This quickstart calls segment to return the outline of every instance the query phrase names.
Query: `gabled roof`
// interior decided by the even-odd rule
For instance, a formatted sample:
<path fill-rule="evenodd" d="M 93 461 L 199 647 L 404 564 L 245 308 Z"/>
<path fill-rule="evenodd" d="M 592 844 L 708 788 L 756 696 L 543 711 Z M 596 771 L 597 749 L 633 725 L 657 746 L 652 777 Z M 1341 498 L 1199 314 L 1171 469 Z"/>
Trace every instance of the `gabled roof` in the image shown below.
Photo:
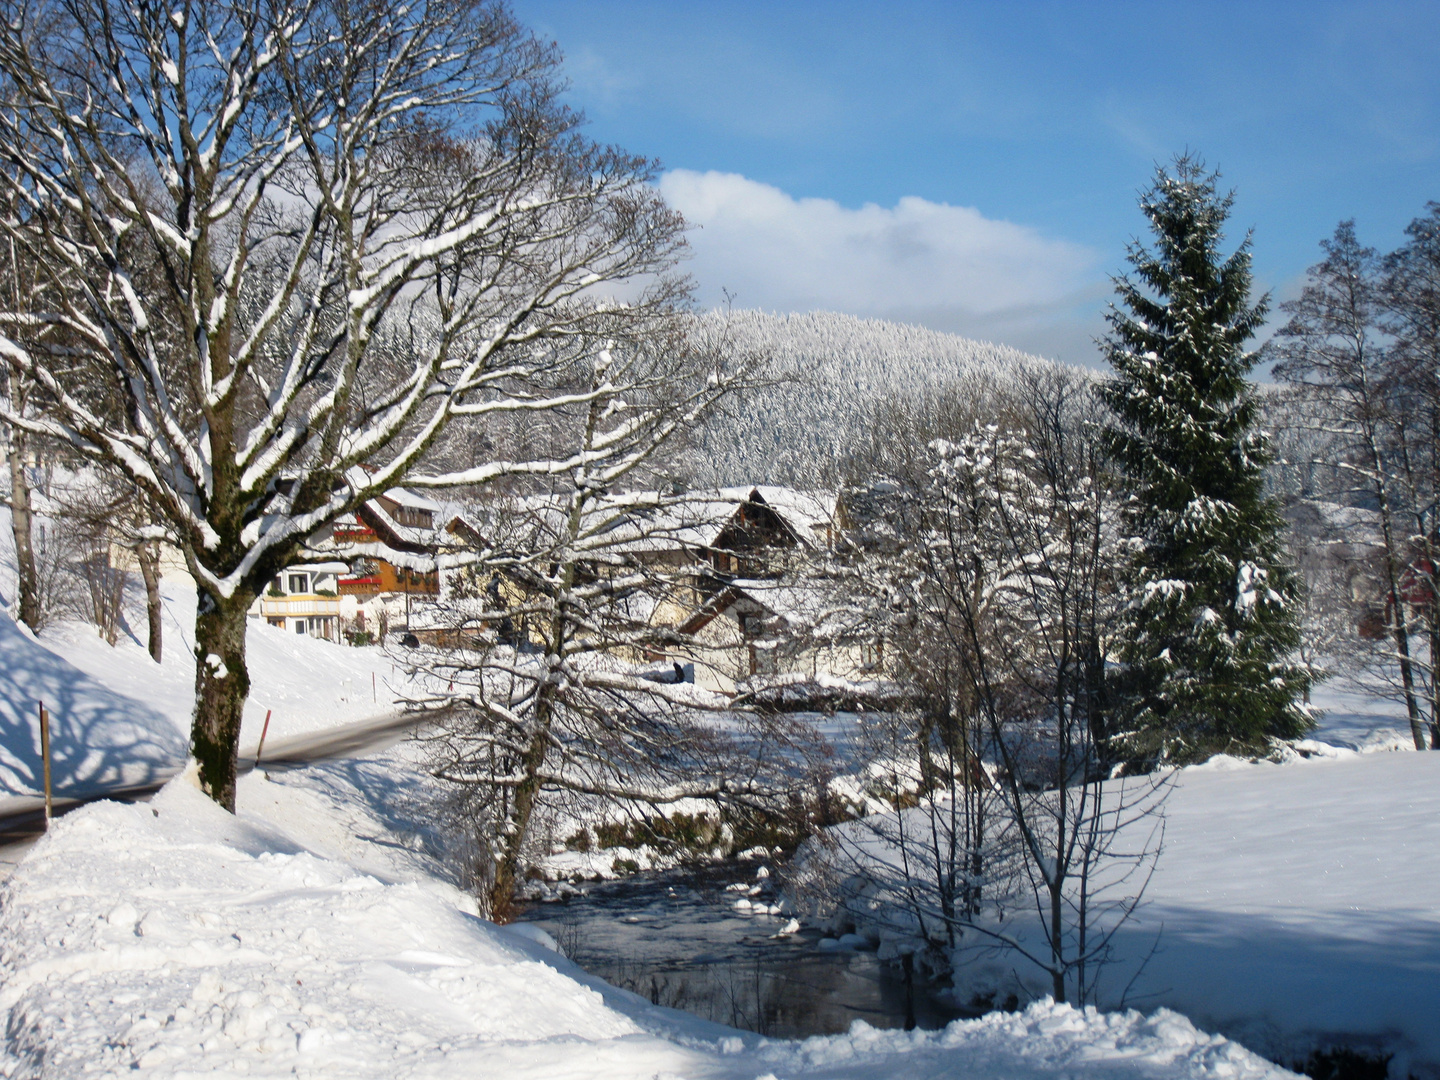
<path fill-rule="evenodd" d="M 441 504 L 424 496 L 414 493 L 403 487 L 393 487 L 385 490 L 382 495 L 403 507 L 439 512 L 442 508 Z"/>
<path fill-rule="evenodd" d="M 748 603 L 760 609 L 773 618 L 780 619 L 789 632 L 823 629 L 832 612 L 827 602 L 828 592 L 819 581 L 778 582 L 770 579 L 734 579 L 714 593 L 678 628 L 681 633 L 694 634 L 710 622 L 740 604 Z"/>
<path fill-rule="evenodd" d="M 615 493 L 586 507 L 581 546 L 615 552 L 681 550 L 700 552 L 712 547 L 723 531 L 734 523 L 747 505 L 760 505 L 773 512 L 796 542 L 810 548 L 825 546 L 834 515 L 835 496 L 768 486 L 748 486 L 674 494 L 651 491 Z M 565 527 L 569 496 L 557 493 L 516 498 L 503 506 L 498 515 L 517 529 L 532 528 L 550 537 L 558 537 Z"/>

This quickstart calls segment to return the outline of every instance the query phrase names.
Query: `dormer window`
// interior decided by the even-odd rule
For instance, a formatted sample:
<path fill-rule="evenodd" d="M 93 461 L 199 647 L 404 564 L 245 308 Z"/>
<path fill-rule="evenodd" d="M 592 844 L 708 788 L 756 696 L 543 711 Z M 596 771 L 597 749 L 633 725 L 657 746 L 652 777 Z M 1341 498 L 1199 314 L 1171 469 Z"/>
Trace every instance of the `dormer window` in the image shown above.
<path fill-rule="evenodd" d="M 288 576 L 288 591 L 292 594 L 302 594 L 308 592 L 309 575 L 304 573 L 290 573 Z"/>

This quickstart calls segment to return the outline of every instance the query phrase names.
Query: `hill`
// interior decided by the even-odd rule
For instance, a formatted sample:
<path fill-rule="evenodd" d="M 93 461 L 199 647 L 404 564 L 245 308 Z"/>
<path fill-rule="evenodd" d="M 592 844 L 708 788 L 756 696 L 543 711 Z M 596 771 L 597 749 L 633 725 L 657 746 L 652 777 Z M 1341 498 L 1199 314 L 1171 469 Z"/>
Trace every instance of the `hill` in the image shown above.
<path fill-rule="evenodd" d="M 981 342 L 916 326 L 829 312 L 782 314 L 740 310 L 708 313 L 700 319 L 705 335 L 725 342 L 739 354 L 765 357 L 775 384 L 739 396 L 692 435 L 684 458 L 692 483 L 703 486 L 764 483 L 802 487 L 830 486 L 835 481 L 837 464 L 876 403 L 887 398 L 912 398 L 941 387 L 977 378 L 1000 378 L 1031 365 L 1049 365 L 1050 361 L 1001 345 Z"/>

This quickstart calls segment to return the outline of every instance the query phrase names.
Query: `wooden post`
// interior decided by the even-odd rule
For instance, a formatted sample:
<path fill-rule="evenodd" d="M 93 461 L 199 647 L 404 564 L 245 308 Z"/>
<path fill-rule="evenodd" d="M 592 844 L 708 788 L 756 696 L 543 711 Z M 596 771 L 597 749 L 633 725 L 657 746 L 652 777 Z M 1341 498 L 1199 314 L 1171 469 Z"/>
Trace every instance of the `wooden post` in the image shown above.
<path fill-rule="evenodd" d="M 268 728 L 271 717 L 272 710 L 267 709 L 267 713 L 262 730 L 262 735 L 257 748 L 255 763 L 258 768 L 265 739 L 268 732 Z"/>
<path fill-rule="evenodd" d="M 44 816 L 47 832 L 52 815 L 52 788 L 50 744 L 49 715 L 42 701 L 39 705 L 39 712 L 43 774 L 44 804 Z"/>

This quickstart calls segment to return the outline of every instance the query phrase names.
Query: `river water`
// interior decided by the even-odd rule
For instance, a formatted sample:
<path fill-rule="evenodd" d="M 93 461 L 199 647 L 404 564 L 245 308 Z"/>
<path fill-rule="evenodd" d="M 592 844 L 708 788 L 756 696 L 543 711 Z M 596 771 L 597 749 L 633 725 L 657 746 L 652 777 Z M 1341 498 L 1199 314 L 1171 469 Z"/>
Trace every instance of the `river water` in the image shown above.
<path fill-rule="evenodd" d="M 607 883 L 590 884 L 561 902 L 531 904 L 521 917 L 551 933 L 572 960 L 589 972 L 663 1006 L 686 1010 L 706 1019 L 780 1038 L 845 1032 L 859 1018 L 874 1026 L 938 1028 L 968 1013 L 954 1007 L 939 988 L 891 963 L 881 963 L 871 948 L 852 937 L 831 940 L 814 931 L 781 934 L 790 918 L 767 911 L 778 900 L 754 863 L 729 863 L 692 870 L 646 873 Z"/>

